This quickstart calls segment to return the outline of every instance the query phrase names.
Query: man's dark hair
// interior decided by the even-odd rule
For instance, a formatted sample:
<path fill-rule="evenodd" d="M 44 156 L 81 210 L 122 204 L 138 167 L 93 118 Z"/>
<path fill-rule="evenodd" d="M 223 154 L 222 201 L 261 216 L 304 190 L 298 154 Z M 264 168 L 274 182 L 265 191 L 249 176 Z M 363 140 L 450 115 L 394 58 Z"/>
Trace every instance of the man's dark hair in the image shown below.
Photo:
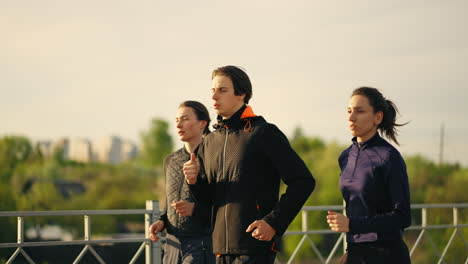
<path fill-rule="evenodd" d="M 216 69 L 212 72 L 212 80 L 216 75 L 226 76 L 230 78 L 233 83 L 234 89 L 234 94 L 238 96 L 245 94 L 244 103 L 248 104 L 249 101 L 252 96 L 252 85 L 250 80 L 248 76 L 245 71 L 240 68 L 236 66 L 229 65 L 227 66 L 223 66 Z"/>

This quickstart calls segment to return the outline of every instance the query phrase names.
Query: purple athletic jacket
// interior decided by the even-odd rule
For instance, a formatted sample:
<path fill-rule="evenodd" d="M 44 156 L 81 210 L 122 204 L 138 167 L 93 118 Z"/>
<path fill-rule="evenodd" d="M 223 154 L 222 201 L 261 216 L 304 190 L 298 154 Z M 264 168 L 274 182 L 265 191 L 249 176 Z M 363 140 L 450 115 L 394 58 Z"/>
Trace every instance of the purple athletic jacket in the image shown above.
<path fill-rule="evenodd" d="M 411 224 L 410 201 L 410 195 L 406 165 L 398 150 L 376 133 L 370 140 L 358 143 L 356 138 L 352 138 L 353 144 L 340 155 L 339 164 L 341 169 L 340 182 L 341 191 L 346 203 L 346 213 L 350 220 L 349 226 L 350 230 L 347 234 L 347 241 L 353 243 L 396 240 L 401 239 L 403 230 Z"/>

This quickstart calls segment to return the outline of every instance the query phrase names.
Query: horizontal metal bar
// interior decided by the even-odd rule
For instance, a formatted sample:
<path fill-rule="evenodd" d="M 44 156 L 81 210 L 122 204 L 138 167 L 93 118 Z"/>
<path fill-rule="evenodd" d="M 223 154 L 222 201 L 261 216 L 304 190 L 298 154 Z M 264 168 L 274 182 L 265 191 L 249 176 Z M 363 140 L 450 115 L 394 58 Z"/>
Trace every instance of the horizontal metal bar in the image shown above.
<path fill-rule="evenodd" d="M 121 210 L 77 210 L 55 211 L 10 211 L 0 212 L 0 217 L 16 216 L 59 216 L 80 215 L 126 215 L 145 214 L 149 214 L 154 213 L 150 210 L 142 209 L 123 209 Z"/>
<path fill-rule="evenodd" d="M 463 228 L 468 227 L 468 224 L 460 224 L 458 225 L 448 224 L 446 225 L 428 225 L 424 227 L 422 226 L 409 226 L 411 227 L 404 229 L 407 230 L 415 230 L 432 229 L 441 229 L 458 228 Z"/>
<path fill-rule="evenodd" d="M 430 209 L 441 208 L 468 208 L 468 203 L 449 203 L 445 204 L 413 204 L 411 205 L 411 209 L 419 209 L 426 208 Z M 328 206 L 304 206 L 301 210 L 308 211 L 317 211 L 336 210 L 342 210 L 345 208 L 341 205 L 330 205 Z"/>
<path fill-rule="evenodd" d="M 437 208 L 468 208 L 468 203 L 449 203 L 445 204 L 413 204 L 411 205 L 411 209 L 419 209 L 426 208 L 430 209 Z"/>
<path fill-rule="evenodd" d="M 122 215 L 145 214 L 149 214 L 153 211 L 142 209 L 123 209 L 121 210 L 77 210 L 55 211 L 10 211 L 0 212 L 0 217 L 17 216 L 56 216 L 79 215 Z M 454 203 L 452 204 L 415 204 L 411 205 L 411 209 L 434 208 L 468 208 L 468 203 Z M 331 205 L 329 206 L 304 206 L 301 210 L 308 211 L 314 211 L 337 210 L 343 210 L 344 207 L 341 205 Z"/>
<path fill-rule="evenodd" d="M 305 206 L 301 209 L 304 211 L 318 211 L 335 210 L 342 210 L 345 208 L 341 205 L 330 205 L 328 206 Z"/>
<path fill-rule="evenodd" d="M 93 240 L 87 240 L 89 241 L 84 240 L 62 241 L 58 241 L 36 242 L 14 243 L 0 243 L 0 248 L 25 247 L 29 247 L 50 246 L 57 246 L 76 245 L 99 244 L 103 244 L 108 243 L 106 244 L 121 243 L 135 243 L 150 242 L 150 239 L 140 238 L 128 238 L 126 239 L 115 239 Z"/>
<path fill-rule="evenodd" d="M 338 234 L 340 233 L 327 229 L 323 229 L 321 230 L 317 230 L 299 231 L 286 231 L 284 234 L 284 236 L 289 235 L 297 235 L 314 234 Z"/>
<path fill-rule="evenodd" d="M 407 230 L 413 230 L 434 229 L 439 229 L 460 228 L 464 228 L 468 227 L 468 224 L 460 224 L 458 225 L 429 225 L 425 227 L 421 226 L 412 226 L 408 228 L 404 229 Z M 283 234 L 286 236 L 287 235 L 294 235 L 315 234 L 338 234 L 340 233 L 331 230 L 325 229 L 320 229 L 322 230 L 318 230 L 298 231 L 287 231 Z"/>

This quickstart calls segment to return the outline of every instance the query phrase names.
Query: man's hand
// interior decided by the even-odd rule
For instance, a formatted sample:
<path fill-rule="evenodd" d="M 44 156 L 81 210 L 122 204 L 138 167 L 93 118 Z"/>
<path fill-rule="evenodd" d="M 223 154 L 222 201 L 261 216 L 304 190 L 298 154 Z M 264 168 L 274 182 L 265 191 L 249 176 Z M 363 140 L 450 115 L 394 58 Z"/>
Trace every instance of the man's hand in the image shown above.
<path fill-rule="evenodd" d="M 183 164 L 183 172 L 186 180 L 188 184 L 196 184 L 199 171 L 199 166 L 194 153 L 191 153 L 191 157 L 190 160 Z"/>
<path fill-rule="evenodd" d="M 349 232 L 349 218 L 344 215 L 343 214 L 330 211 L 328 211 L 327 220 L 328 223 L 332 231 L 339 232 Z"/>
<path fill-rule="evenodd" d="M 171 203 L 171 207 L 173 207 L 176 211 L 177 214 L 181 216 L 191 216 L 193 213 L 194 208 L 194 204 L 193 202 L 189 202 L 185 200 L 180 200 L 182 201 L 174 201 Z"/>
<path fill-rule="evenodd" d="M 158 220 L 149 227 L 150 239 L 154 242 L 158 241 L 160 236 L 156 235 L 164 229 L 164 222 L 160 220 Z"/>
<path fill-rule="evenodd" d="M 269 225 L 265 220 L 257 220 L 250 224 L 247 229 L 246 232 L 252 232 L 251 236 L 257 239 L 257 240 L 266 241 L 271 241 L 273 237 L 276 233 L 276 230 Z"/>

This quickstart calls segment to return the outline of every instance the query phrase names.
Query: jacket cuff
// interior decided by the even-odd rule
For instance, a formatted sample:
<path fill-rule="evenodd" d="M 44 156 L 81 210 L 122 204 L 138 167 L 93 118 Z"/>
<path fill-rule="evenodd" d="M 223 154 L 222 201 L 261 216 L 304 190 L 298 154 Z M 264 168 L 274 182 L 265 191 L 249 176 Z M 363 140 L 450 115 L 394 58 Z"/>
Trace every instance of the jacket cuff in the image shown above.
<path fill-rule="evenodd" d="M 167 216 L 166 214 L 162 214 L 157 221 L 163 221 L 164 225 L 164 228 L 160 231 L 164 231 L 162 230 L 166 229 L 167 224 L 168 226 L 168 221 Z"/>
<path fill-rule="evenodd" d="M 276 231 L 276 234 L 281 237 L 285 231 L 280 225 L 280 224 L 277 223 L 272 216 L 268 215 L 261 219 L 265 221 Z"/>
<path fill-rule="evenodd" d="M 358 219 L 354 217 L 348 217 L 349 221 L 349 232 L 352 233 L 362 233 L 366 231 L 362 230 L 363 225 L 360 223 L 359 219 Z"/>

